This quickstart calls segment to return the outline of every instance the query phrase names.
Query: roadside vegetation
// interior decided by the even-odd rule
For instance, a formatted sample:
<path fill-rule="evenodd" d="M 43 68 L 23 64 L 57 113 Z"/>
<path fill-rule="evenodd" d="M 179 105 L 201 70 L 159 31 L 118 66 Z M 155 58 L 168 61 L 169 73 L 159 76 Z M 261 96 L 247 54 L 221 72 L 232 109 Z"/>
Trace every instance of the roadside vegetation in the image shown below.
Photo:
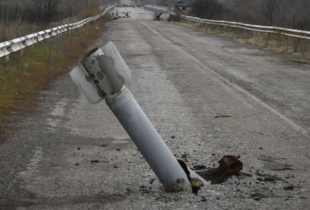
<path fill-rule="evenodd" d="M 192 4 L 192 10 L 187 14 L 189 15 L 207 19 L 222 20 L 259 25 L 274 26 L 302 30 L 310 30 L 310 1 L 308 0 L 298 0 L 294 1 L 282 0 L 258 0 L 254 2 L 251 0 L 232 0 L 228 1 L 212 0 L 194 0 Z M 176 16 L 168 18 L 170 21 L 179 22 L 184 25 L 211 33 L 216 33 L 226 37 L 230 37 L 242 43 L 246 43 L 255 45 L 267 50 L 271 50 L 278 53 L 286 53 L 305 59 L 310 59 L 310 40 L 308 40 L 297 38 L 293 38 L 278 34 L 260 33 L 236 28 L 226 27 L 215 25 L 208 25 L 190 22 Z"/>
<path fill-rule="evenodd" d="M 99 13 L 99 6 L 103 3 L 103 0 L 0 0 L 0 42 L 6 41 L 40 31 L 64 24 L 73 23 L 88 17 L 96 15 Z"/>
<path fill-rule="evenodd" d="M 241 43 L 246 44 L 251 44 L 259 47 L 265 50 L 270 50 L 276 53 L 284 53 L 289 54 L 301 59 L 305 59 L 310 60 L 310 40 L 303 39 L 284 36 L 284 35 L 264 33 L 260 33 L 241 29 L 235 28 L 226 27 L 214 25 L 208 25 L 190 22 L 182 19 L 177 22 L 178 18 L 171 18 L 171 20 L 183 25 L 199 30 L 220 35 L 220 36 L 227 37 L 231 38 Z"/>
<path fill-rule="evenodd" d="M 310 0 L 254 0 L 231 0 L 227 1 L 221 0 L 193 0 L 191 15 L 201 18 L 221 20 L 240 22 L 259 25 L 274 26 L 303 30 L 310 30 Z"/>
<path fill-rule="evenodd" d="M 104 27 L 109 15 L 100 19 L 95 22 L 90 23 L 76 30 L 68 32 L 57 38 L 56 37 L 36 43 L 33 47 L 28 47 L 24 49 L 24 56 L 17 52 L 10 55 L 10 59 L 7 63 L 4 57 L 1 59 L 0 70 L 0 141 L 13 132 L 11 123 L 15 121 L 14 116 L 33 111 L 35 107 L 40 101 L 38 95 L 39 91 L 48 88 L 55 79 L 72 69 L 72 67 L 85 52 L 92 42 L 98 39 L 103 31 Z M 90 11 L 86 16 L 92 14 Z"/>

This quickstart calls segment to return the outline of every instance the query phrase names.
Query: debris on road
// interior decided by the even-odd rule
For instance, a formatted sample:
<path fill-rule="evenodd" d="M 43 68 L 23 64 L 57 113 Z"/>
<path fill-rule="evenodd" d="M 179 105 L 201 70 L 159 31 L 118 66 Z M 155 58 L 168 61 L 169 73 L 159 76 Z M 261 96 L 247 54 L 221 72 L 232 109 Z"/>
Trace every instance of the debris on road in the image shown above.
<path fill-rule="evenodd" d="M 213 118 L 226 118 L 233 117 L 231 115 L 217 115 Z"/>
<path fill-rule="evenodd" d="M 185 152 L 184 154 L 180 156 L 183 158 L 186 158 L 187 156 L 187 154 Z"/>
<path fill-rule="evenodd" d="M 195 165 L 197 166 L 193 166 L 194 170 L 199 170 L 206 169 L 206 166 L 204 165 Z"/>
<path fill-rule="evenodd" d="M 201 196 L 201 200 L 199 201 L 203 202 L 206 202 L 208 200 L 203 196 Z"/>
<path fill-rule="evenodd" d="M 219 167 L 217 168 L 207 168 L 203 165 L 198 165 L 193 167 L 193 170 L 197 170 L 195 172 L 205 179 L 205 180 L 210 181 L 214 184 L 218 184 L 224 182 L 227 177 L 235 175 L 240 175 L 240 172 L 243 168 L 243 163 L 239 160 L 240 156 L 240 155 L 235 156 L 233 155 L 227 155 L 222 157 L 218 163 L 219 163 Z"/>
<path fill-rule="evenodd" d="M 250 195 L 251 197 L 252 198 L 257 201 L 261 200 L 261 199 L 266 197 L 266 196 L 260 193 L 254 193 Z"/>
<path fill-rule="evenodd" d="M 153 178 L 149 180 L 149 183 L 152 184 L 153 184 L 153 183 L 156 179 Z"/>
<path fill-rule="evenodd" d="M 106 147 L 107 145 L 108 144 L 105 143 L 101 144 L 101 147 Z"/>
<path fill-rule="evenodd" d="M 294 188 L 294 186 L 292 185 L 287 185 L 286 187 L 285 185 L 283 189 L 286 190 L 293 190 Z"/>
<path fill-rule="evenodd" d="M 222 177 L 223 179 L 228 176 L 235 175 L 237 175 L 243 168 L 243 163 L 239 160 L 240 156 L 240 155 L 235 156 L 231 155 L 226 155 L 228 156 L 223 156 L 219 162 L 220 165 L 219 166 L 217 170 L 217 175 Z"/>
<path fill-rule="evenodd" d="M 211 181 L 212 184 L 218 184 L 224 182 L 227 177 L 235 175 L 240 175 L 240 172 L 243 168 L 243 163 L 239 160 L 240 156 L 240 155 L 235 156 L 233 155 L 226 155 L 221 158 L 218 163 L 219 163 L 219 167 L 215 169 L 211 168 L 208 168 L 204 165 L 197 165 L 193 166 L 192 170 L 196 170 L 194 171 L 200 176 L 207 181 Z M 185 173 L 186 173 L 187 177 L 191 184 L 193 193 L 197 193 L 200 188 L 200 187 L 205 186 L 204 185 L 200 179 L 190 177 L 190 174 L 189 169 L 186 164 L 185 161 L 178 159 L 178 161 Z"/>

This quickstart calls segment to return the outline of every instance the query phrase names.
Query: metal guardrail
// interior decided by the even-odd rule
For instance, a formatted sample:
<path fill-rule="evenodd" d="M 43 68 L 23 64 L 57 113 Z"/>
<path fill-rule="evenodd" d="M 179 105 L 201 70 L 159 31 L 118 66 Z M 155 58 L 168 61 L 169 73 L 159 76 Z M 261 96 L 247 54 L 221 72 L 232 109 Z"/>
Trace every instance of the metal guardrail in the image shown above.
<path fill-rule="evenodd" d="M 203 23 L 213 25 L 225 26 L 230 27 L 243 29 L 252 31 L 257 32 L 270 33 L 288 36 L 291 37 L 306 39 L 310 39 L 310 31 L 306 31 L 291 29 L 278 27 L 270 26 L 253 25 L 236 22 L 222 21 L 214 20 L 202 19 L 195 17 L 181 15 L 180 17 L 184 19 L 199 23 Z"/>
<path fill-rule="evenodd" d="M 48 39 L 57 35 L 59 35 L 67 31 L 73 30 L 82 26 L 103 16 L 108 11 L 114 7 L 114 5 L 112 5 L 105 9 L 105 11 L 100 14 L 96 16 L 90 17 L 75 23 L 63 25 L 58 27 L 56 27 L 35 33 L 25 36 L 8 41 L 7 41 L 0 43 L 0 58 L 7 56 L 6 57 L 7 62 L 9 59 L 9 55 L 14 52 L 21 50 L 23 50 L 25 47 L 30 46 L 45 39 Z"/>

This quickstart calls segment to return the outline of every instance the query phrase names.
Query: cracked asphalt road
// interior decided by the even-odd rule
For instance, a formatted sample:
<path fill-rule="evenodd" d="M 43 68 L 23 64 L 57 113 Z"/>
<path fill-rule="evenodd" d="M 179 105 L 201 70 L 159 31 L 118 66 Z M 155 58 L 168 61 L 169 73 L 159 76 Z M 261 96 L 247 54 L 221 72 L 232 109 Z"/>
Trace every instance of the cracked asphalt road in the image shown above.
<path fill-rule="evenodd" d="M 189 167 L 204 165 L 209 169 L 217 167 L 217 161 L 224 155 L 241 155 L 241 160 L 244 164 L 243 172 L 248 176 L 233 177 L 221 184 L 204 187 L 195 195 L 187 192 L 177 193 L 167 193 L 119 123 L 105 104 L 90 105 L 78 91 L 68 74 L 58 79 L 49 90 L 41 91 L 42 104 L 35 113 L 17 124 L 18 132 L 11 135 L 8 141 L 0 146 L 0 209 L 10 210 L 79 209 L 234 209 L 238 210 L 253 209 L 307 209 L 309 205 L 309 183 L 310 77 L 309 64 L 297 62 L 294 58 L 265 51 L 224 38 L 165 22 L 151 21 L 153 14 L 147 10 L 131 8 L 118 8 L 120 12 L 130 10 L 132 18 L 110 21 L 100 39 L 93 46 L 101 46 L 110 41 L 114 43 L 130 68 L 133 76 L 129 88 L 168 146 L 177 158 L 186 158 Z M 220 117 L 227 114 L 232 117 Z"/>

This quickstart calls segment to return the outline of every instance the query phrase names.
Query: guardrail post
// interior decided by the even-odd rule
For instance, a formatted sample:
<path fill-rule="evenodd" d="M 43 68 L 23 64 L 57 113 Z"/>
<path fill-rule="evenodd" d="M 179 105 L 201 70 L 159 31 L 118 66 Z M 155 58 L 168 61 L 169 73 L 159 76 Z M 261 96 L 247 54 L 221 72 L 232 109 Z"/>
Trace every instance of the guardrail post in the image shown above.
<path fill-rule="evenodd" d="M 20 51 L 21 55 L 24 55 L 24 49 L 21 49 Z"/>
<path fill-rule="evenodd" d="M 104 99 L 109 107 L 133 141 L 141 153 L 155 173 L 167 191 L 177 192 L 184 191 L 188 191 L 192 190 L 192 186 L 187 175 L 158 133 L 129 90 L 124 84 L 130 81 L 131 73 L 128 67 L 121 57 L 114 45 L 110 43 L 101 49 L 97 48 L 91 51 L 82 57 L 80 61 L 83 68 L 79 67 L 75 67 L 70 73 L 71 77 L 76 84 L 90 103 L 97 103 Z M 201 178 L 201 186 L 209 184 L 200 177 L 197 179 Z"/>
<path fill-rule="evenodd" d="M 10 58 L 9 59 L 9 55 L 6 55 L 6 62 L 9 62 Z"/>
<path fill-rule="evenodd" d="M 299 39 L 297 38 L 295 38 L 293 42 L 293 52 L 298 52 L 299 43 Z"/>

